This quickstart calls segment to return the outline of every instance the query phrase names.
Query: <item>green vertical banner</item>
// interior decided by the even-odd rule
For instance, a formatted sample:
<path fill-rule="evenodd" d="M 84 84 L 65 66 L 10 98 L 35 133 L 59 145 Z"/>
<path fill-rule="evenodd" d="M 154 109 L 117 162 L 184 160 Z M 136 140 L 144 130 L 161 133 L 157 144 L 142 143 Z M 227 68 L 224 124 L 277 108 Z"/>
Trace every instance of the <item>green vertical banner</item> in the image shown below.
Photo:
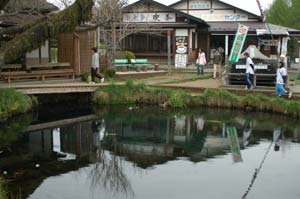
<path fill-rule="evenodd" d="M 245 26 L 246 25 L 239 24 L 239 26 L 235 36 L 235 38 L 231 51 L 229 59 L 229 61 L 234 63 L 238 62 L 239 57 L 241 53 L 248 31 L 249 27 Z"/>
<path fill-rule="evenodd" d="M 241 155 L 239 142 L 237 134 L 236 129 L 235 127 L 228 127 L 226 128 L 227 136 L 229 141 L 230 147 L 234 162 L 242 162 L 242 155 Z"/>

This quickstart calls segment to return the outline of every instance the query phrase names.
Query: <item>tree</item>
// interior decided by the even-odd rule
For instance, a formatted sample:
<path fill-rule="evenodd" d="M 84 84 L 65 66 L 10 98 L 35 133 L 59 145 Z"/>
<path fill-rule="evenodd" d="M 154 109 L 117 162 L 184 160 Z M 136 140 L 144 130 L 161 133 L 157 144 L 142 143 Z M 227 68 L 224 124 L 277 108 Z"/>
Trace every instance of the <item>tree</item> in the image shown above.
<path fill-rule="evenodd" d="M 1 4 L 0 2 L 0 11 L 4 9 L 7 4 L 10 0 L 0 0 Z"/>
<path fill-rule="evenodd" d="M 299 16 L 300 10 L 300 1 L 298 0 L 275 0 L 272 4 L 269 9 L 266 10 L 267 22 L 284 26 L 297 29 L 300 29 L 300 14 Z"/>
<path fill-rule="evenodd" d="M 43 20 L 39 20 L 29 25 L 21 34 L 17 35 L 14 39 L 10 40 L 7 44 L 0 49 L 0 65 L 7 63 L 12 63 L 19 59 L 23 55 L 27 52 L 29 52 L 39 47 L 49 38 L 58 36 L 59 33 L 66 32 L 70 32 L 74 30 L 81 22 L 87 21 L 90 19 L 92 12 L 92 8 L 94 4 L 92 0 L 76 0 L 73 4 L 64 10 L 56 14 L 50 16 Z"/>

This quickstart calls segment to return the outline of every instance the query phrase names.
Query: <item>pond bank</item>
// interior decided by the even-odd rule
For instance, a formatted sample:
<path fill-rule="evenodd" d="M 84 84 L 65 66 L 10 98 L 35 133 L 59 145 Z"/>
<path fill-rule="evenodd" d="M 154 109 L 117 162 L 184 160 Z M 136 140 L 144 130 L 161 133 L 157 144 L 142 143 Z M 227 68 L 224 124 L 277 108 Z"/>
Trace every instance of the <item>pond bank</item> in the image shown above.
<path fill-rule="evenodd" d="M 277 97 L 268 96 L 260 93 L 254 93 L 243 95 L 236 94 L 224 89 L 207 89 L 203 92 L 193 95 L 189 92 L 177 89 L 161 88 L 153 88 L 146 86 L 143 84 L 135 84 L 131 81 L 127 81 L 126 85 L 119 85 L 111 84 L 105 87 L 98 88 L 95 93 L 93 98 L 93 102 L 100 105 L 119 104 L 156 104 L 163 108 L 167 107 L 179 108 L 199 106 L 224 108 L 233 109 L 239 109 L 263 112 L 269 112 L 287 115 L 298 118 L 300 117 L 300 102 L 295 100 L 289 100 Z"/>

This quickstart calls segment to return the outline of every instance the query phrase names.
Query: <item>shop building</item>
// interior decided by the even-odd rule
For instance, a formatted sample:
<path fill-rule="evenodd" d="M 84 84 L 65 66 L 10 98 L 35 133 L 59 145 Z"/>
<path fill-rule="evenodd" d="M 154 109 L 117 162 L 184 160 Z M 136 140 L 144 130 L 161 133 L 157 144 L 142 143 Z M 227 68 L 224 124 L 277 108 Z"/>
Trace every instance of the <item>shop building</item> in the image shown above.
<path fill-rule="evenodd" d="M 255 14 L 218 0 L 181 0 L 169 6 L 164 5 L 151 0 L 142 0 L 130 5 L 124 9 L 123 20 L 125 22 L 137 24 L 144 23 L 150 24 L 149 30 L 154 29 L 171 29 L 171 52 L 173 63 L 176 63 L 175 58 L 177 54 L 185 54 L 189 63 L 193 63 L 197 55 L 197 49 L 202 48 L 206 53 L 208 59 L 211 59 L 213 55 L 213 49 L 220 48 L 224 50 L 224 57 L 229 55 L 238 25 L 240 23 L 249 27 L 249 31 L 244 46 L 245 50 L 250 45 L 256 45 L 260 51 L 269 57 L 274 58 L 280 54 L 287 54 L 287 44 L 290 38 L 300 36 L 300 30 L 285 27 L 272 24 L 268 24 L 263 21 L 261 16 Z M 166 31 L 161 34 L 156 34 L 141 33 L 132 35 L 126 38 L 123 49 L 134 51 L 138 57 L 146 57 L 150 59 L 160 58 L 160 61 L 166 60 L 167 54 L 167 33 Z"/>

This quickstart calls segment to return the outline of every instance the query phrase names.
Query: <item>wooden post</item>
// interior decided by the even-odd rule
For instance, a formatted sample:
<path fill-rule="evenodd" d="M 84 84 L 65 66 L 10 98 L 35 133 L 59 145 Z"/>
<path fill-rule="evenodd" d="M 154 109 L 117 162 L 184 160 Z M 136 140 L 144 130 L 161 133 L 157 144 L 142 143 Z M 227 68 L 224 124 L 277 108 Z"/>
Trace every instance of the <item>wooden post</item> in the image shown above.
<path fill-rule="evenodd" d="M 168 48 L 168 72 L 170 75 L 171 69 L 171 31 L 169 28 L 167 31 Z"/>
<path fill-rule="evenodd" d="M 77 71 L 79 75 L 80 74 L 79 61 L 79 36 L 75 33 L 73 33 L 73 60 L 71 61 L 73 61 L 72 65 L 73 63 L 73 68 L 76 73 Z"/>
<path fill-rule="evenodd" d="M 229 36 L 227 35 L 225 35 L 225 64 L 229 63 L 228 62 L 228 56 L 229 42 Z"/>

